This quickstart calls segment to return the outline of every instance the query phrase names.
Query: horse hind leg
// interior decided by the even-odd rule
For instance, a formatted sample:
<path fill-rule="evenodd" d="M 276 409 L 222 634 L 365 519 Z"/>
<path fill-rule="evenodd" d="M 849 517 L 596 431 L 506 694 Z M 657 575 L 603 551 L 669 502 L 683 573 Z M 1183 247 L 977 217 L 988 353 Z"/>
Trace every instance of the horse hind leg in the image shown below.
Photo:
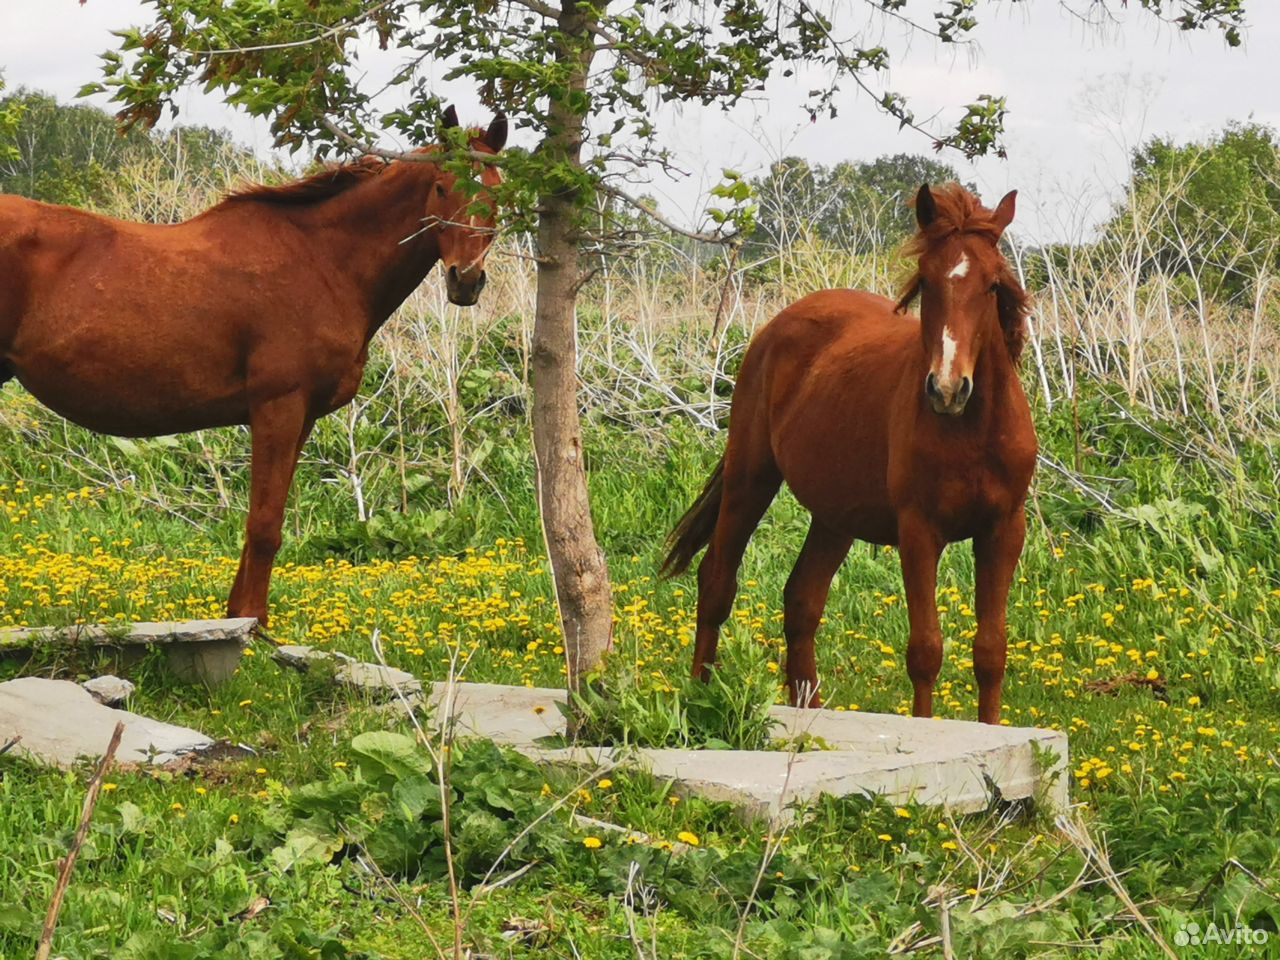
<path fill-rule="evenodd" d="M 289 395 L 261 405 L 251 411 L 252 454 L 250 507 L 246 523 L 246 537 L 240 563 L 228 603 L 228 615 L 232 617 L 254 617 L 265 627 L 268 622 L 268 590 L 274 560 L 280 546 L 284 511 L 299 455 L 312 425 L 305 400 L 301 395 Z"/>
<path fill-rule="evenodd" d="M 715 663 L 721 627 L 730 615 L 737 590 L 737 571 L 750 538 L 780 487 L 781 477 L 770 456 L 767 462 L 757 464 L 750 471 L 738 468 L 730 457 L 726 459 L 723 491 L 715 528 L 706 553 L 698 569 L 698 593 L 696 634 L 692 673 L 694 677 L 706 681 L 709 677 L 709 666 Z"/>
<path fill-rule="evenodd" d="M 815 635 L 825 608 L 832 579 L 847 554 L 852 542 L 852 537 L 832 530 L 813 519 L 800 554 L 784 589 L 784 630 L 786 641 L 786 674 L 791 704 L 800 707 L 820 707 L 819 680 L 816 666 Z"/>

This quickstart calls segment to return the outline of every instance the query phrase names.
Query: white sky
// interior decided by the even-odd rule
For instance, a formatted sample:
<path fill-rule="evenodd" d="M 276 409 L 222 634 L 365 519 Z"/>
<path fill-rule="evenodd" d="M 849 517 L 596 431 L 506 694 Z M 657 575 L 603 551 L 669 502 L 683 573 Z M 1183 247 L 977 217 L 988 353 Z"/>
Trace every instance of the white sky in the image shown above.
<path fill-rule="evenodd" d="M 1029 240 L 1074 239 L 1104 217 L 1125 180 L 1130 149 L 1153 135 L 1170 135 L 1180 140 L 1206 137 L 1231 120 L 1254 120 L 1280 127 L 1280 2 L 1248 0 L 1250 23 L 1243 48 L 1229 49 L 1216 32 L 1185 34 L 1159 24 L 1133 1 L 1126 12 L 1113 0 L 1120 21 L 1089 27 L 1069 8 L 1088 9 L 1089 0 L 980 3 L 983 24 L 975 45 L 962 50 L 917 37 L 908 45 L 893 27 L 884 28 L 884 41 L 895 57 L 888 79 L 871 82 L 908 95 L 918 118 L 957 118 L 960 106 L 984 92 L 1008 96 L 1007 161 L 990 158 L 969 165 L 955 153 L 940 156 L 978 184 L 990 204 L 1008 189 L 1019 189 L 1018 231 Z M 656 112 L 658 127 L 688 176 L 678 181 L 661 180 L 640 189 L 660 197 L 664 210 L 677 221 L 695 225 L 706 193 L 727 166 L 754 175 L 780 155 L 795 154 L 825 164 L 902 152 L 930 153 L 930 143 L 880 114 L 867 96 L 846 88 L 838 98 L 839 117 L 810 123 L 801 106 L 810 83 L 801 77 L 774 83 L 765 96 L 727 113 L 695 105 L 663 107 Z M 146 6 L 135 0 L 0 0 L 0 67 L 10 88 L 25 84 L 70 99 L 81 85 L 100 78 L 97 54 L 116 45 L 109 30 L 151 22 Z M 272 141 L 264 125 L 192 90 L 180 96 L 181 120 L 229 128 L 239 140 L 265 153 Z M 439 84 L 436 91 L 456 102 L 464 122 L 487 122 L 467 84 Z M 849 35 L 865 20 L 877 34 L 882 29 L 864 1 L 835 0 L 856 12 L 836 21 L 838 32 Z M 372 81 L 387 76 L 396 61 L 371 49 L 364 61 Z M 938 0 L 912 0 L 912 7 L 927 20 Z"/>

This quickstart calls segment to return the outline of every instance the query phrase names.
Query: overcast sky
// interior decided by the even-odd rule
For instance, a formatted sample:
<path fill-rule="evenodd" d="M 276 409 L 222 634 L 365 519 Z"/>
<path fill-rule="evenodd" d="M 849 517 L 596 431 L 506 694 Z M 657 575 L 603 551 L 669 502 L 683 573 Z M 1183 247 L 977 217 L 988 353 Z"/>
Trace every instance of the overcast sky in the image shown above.
<path fill-rule="evenodd" d="M 876 85 L 910 96 L 917 117 L 957 118 L 957 107 L 985 92 L 1008 96 L 1007 141 L 1009 160 L 985 159 L 969 165 L 953 153 L 940 156 L 978 184 L 990 204 L 1008 189 L 1020 190 L 1017 229 L 1029 240 L 1074 239 L 1105 216 L 1124 183 L 1130 149 L 1153 135 L 1168 135 L 1180 140 L 1205 138 L 1233 119 L 1280 125 L 1280 9 L 1276 0 L 1247 0 L 1250 22 L 1243 48 L 1229 49 L 1216 32 L 1185 34 L 1160 24 L 1132 2 L 1115 22 L 1089 25 L 1074 11 L 1088 10 L 1090 0 L 1028 0 L 978 5 L 984 20 L 973 45 L 960 49 L 917 37 L 909 43 L 892 26 L 880 27 L 866 0 L 842 0 L 852 12 L 837 24 L 847 36 L 866 24 L 894 53 L 893 70 Z M 674 149 L 688 177 L 645 186 L 674 218 L 692 225 L 723 167 L 757 174 L 778 156 L 796 154 L 820 163 L 869 159 L 887 153 L 931 151 L 928 142 L 881 115 L 868 97 L 847 89 L 838 97 L 839 117 L 811 123 L 802 107 L 810 83 L 802 76 L 773 84 L 764 96 L 727 114 L 695 105 L 662 108 L 656 115 L 666 144 Z M 10 88 L 23 85 L 71 98 L 82 84 L 100 78 L 98 54 L 115 45 L 110 30 L 150 22 L 145 5 L 133 0 L 0 0 L 0 67 Z M 240 141 L 265 152 L 271 139 L 264 125 L 192 90 L 180 96 L 181 120 L 229 128 Z M 457 103 L 464 122 L 486 122 L 473 89 L 439 83 L 438 92 Z M 363 62 L 374 80 L 394 68 L 393 55 L 371 53 Z M 927 19 L 938 0 L 912 0 L 910 7 Z"/>

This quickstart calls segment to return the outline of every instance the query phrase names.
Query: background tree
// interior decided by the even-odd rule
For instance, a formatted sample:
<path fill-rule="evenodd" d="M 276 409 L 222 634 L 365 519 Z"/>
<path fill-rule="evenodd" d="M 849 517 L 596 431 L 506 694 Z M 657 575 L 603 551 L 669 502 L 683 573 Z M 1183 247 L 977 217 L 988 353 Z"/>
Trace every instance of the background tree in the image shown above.
<path fill-rule="evenodd" d="M 787 157 L 773 164 L 766 175 L 749 181 L 759 205 L 756 228 L 747 242 L 747 254 L 755 255 L 784 246 L 800 234 L 811 235 L 834 248 L 858 254 L 867 252 L 869 243 L 882 248 L 898 245 L 914 230 L 914 214 L 908 202 L 922 183 L 942 183 L 961 179 L 953 166 L 923 155 L 899 154 L 861 163 L 842 162 L 830 167 L 809 162 L 800 157 Z"/>
<path fill-rule="evenodd" d="M 235 144 L 227 132 L 199 126 L 178 126 L 162 133 L 136 127 L 122 134 L 114 117 L 93 105 L 59 103 L 52 94 L 20 88 L 0 100 L 0 117 L 10 116 L 7 133 L 0 128 L 0 142 L 10 147 L 0 157 L 0 191 L 47 202 L 81 206 L 100 206 L 126 167 L 147 160 L 161 160 L 160 176 L 171 177 L 180 171 L 187 177 L 226 169 L 234 160 L 249 160 L 251 153 Z"/>
<path fill-rule="evenodd" d="M 1134 153 L 1129 194 L 1106 229 L 1109 233 L 1143 231 L 1148 252 L 1142 270 L 1186 277 L 1192 272 L 1210 298 L 1228 300 L 1249 295 L 1257 276 L 1275 265 L 1280 234 L 1280 154 L 1273 129 L 1257 123 L 1232 124 L 1208 141 L 1177 144 L 1167 138 L 1153 138 Z"/>
<path fill-rule="evenodd" d="M 7 98 L 0 101 L 0 162 L 7 162 L 19 155 L 14 139 L 21 115 L 21 110 L 20 106 L 11 102 Z M 0 92 L 3 92 L 5 85 L 3 74 L 0 72 Z"/>
<path fill-rule="evenodd" d="M 809 111 L 834 115 L 833 97 L 843 82 L 870 89 L 870 77 L 889 64 L 889 51 L 870 40 L 865 18 L 838 5 L 829 16 L 804 0 L 724 0 L 710 5 L 677 0 L 649 4 L 572 0 L 386 0 L 372 5 L 356 0 L 154 0 L 154 22 L 122 33 L 122 50 L 105 55 L 105 87 L 112 89 L 124 123 L 156 121 L 179 89 L 196 82 L 270 122 L 280 144 L 296 147 L 312 141 L 325 153 L 337 145 L 371 144 L 379 128 L 392 128 L 415 145 L 435 141 L 440 112 L 423 65 L 444 63 L 446 78 L 475 80 L 488 104 L 511 113 L 517 126 L 533 130 L 539 143 L 532 154 L 505 157 L 504 211 L 536 216 L 538 271 L 532 369 L 534 442 L 544 529 L 563 624 L 570 687 L 596 665 L 611 639 L 612 612 L 608 571 L 590 520 L 576 393 L 575 298 L 588 268 L 580 251 L 598 215 L 600 194 L 647 210 L 617 184 L 627 168 L 668 162 L 656 141 L 655 102 L 680 101 L 724 108 L 761 91 L 767 78 L 817 66 L 828 80 L 811 93 Z M 917 120 L 904 96 L 884 91 L 876 102 L 897 121 L 969 156 L 1001 150 L 1004 99 L 986 94 L 969 105 L 955 129 L 944 131 Z M 1139 0 L 1144 9 L 1190 30 L 1213 25 L 1234 45 L 1243 22 L 1243 0 Z M 406 63 L 389 84 L 404 95 L 396 106 L 362 83 L 358 41 L 364 36 L 405 52 Z M 934 0 L 932 24 L 917 27 L 947 42 L 963 41 L 976 25 L 978 0 Z M 750 186 L 732 175 L 715 191 L 732 208 L 711 214 L 725 231 L 749 220 Z M 884 15 L 904 20 L 904 0 L 884 0 Z M 461 171 L 471 162 L 460 139 L 452 154 Z"/>

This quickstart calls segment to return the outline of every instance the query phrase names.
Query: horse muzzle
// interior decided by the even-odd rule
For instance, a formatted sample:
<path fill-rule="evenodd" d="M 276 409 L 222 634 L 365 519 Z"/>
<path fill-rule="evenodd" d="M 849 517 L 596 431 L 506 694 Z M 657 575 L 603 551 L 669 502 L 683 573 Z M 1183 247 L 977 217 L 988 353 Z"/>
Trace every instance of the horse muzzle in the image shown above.
<path fill-rule="evenodd" d="M 459 272 L 456 266 L 450 266 L 446 272 L 446 288 L 448 300 L 454 305 L 463 306 L 473 306 L 478 302 L 479 296 L 486 283 L 486 274 L 483 269 L 465 276 Z"/>
<path fill-rule="evenodd" d="M 934 373 L 930 372 L 925 380 L 925 392 L 934 412 L 941 415 L 958 416 L 964 412 L 967 403 L 972 395 L 973 385 L 970 376 L 962 377 L 958 386 L 943 386 Z"/>

